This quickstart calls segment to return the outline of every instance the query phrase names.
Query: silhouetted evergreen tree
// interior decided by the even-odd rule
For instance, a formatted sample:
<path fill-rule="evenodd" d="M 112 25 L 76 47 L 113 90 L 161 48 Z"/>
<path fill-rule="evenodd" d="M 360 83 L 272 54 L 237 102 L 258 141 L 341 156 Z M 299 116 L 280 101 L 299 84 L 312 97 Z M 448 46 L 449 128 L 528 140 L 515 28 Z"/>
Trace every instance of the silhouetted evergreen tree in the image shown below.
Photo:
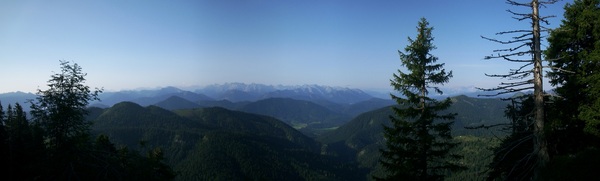
<path fill-rule="evenodd" d="M 1 101 L 0 104 L 0 167 L 3 168 L 8 168 L 9 166 L 9 158 L 10 158 L 8 154 L 9 153 L 8 140 L 8 134 L 6 130 L 4 117 L 5 113 Z M 9 170 L 7 169 L 0 169 L 0 175 L 6 175 L 10 174 Z"/>
<path fill-rule="evenodd" d="M 556 67 L 553 71 L 548 73 L 552 85 L 558 87 L 554 90 L 559 97 L 556 101 L 556 105 L 561 107 L 561 116 L 556 123 L 563 127 L 569 125 L 573 128 L 583 129 L 585 133 L 596 137 L 600 137 L 600 71 L 600 30 L 600 1 L 596 0 L 578 0 L 571 4 L 567 4 L 565 7 L 564 19 L 560 27 L 552 31 L 548 40 L 549 46 L 545 53 L 552 66 Z"/>
<path fill-rule="evenodd" d="M 4 125 L 5 123 L 4 117 L 5 115 L 3 108 L 2 102 L 0 100 L 0 125 Z"/>
<path fill-rule="evenodd" d="M 418 24 L 417 29 L 418 33 L 416 39 L 408 38 L 409 44 L 404 50 L 404 53 L 398 50 L 402 64 L 408 70 L 407 74 L 398 69 L 398 74 L 394 74 L 391 83 L 395 90 L 399 91 L 405 98 L 391 94 L 392 98 L 400 105 L 393 108 L 396 116 L 390 116 L 392 127 L 383 126 L 387 149 L 381 150 L 382 156 L 380 162 L 387 171 L 388 175 L 383 178 L 375 178 L 379 180 L 443 180 L 445 173 L 460 170 L 464 168 L 454 161 L 462 157 L 449 152 L 459 144 L 452 141 L 451 128 L 455 114 L 438 115 L 438 112 L 447 109 L 452 103 L 449 98 L 439 101 L 428 97 L 430 89 L 442 95 L 442 90 L 432 85 L 447 83 L 452 76 L 452 72 L 446 72 L 442 64 L 436 64 L 438 58 L 429 53 L 436 48 L 433 44 L 432 29 L 424 17 Z"/>
<path fill-rule="evenodd" d="M 128 148 L 116 149 L 106 136 L 100 136 L 95 142 L 90 139 L 90 130 L 91 122 L 86 121 L 87 108 L 89 101 L 98 100 L 97 95 L 102 91 L 97 89 L 93 91 L 85 84 L 85 74 L 77 63 L 71 64 L 67 61 L 61 61 L 61 72 L 53 75 L 48 82 L 49 90 L 38 90 L 38 97 L 31 104 L 33 121 L 30 126 L 18 103 L 16 111 L 8 111 L 8 117 L 15 117 L 7 122 L 7 128 L 10 138 L 25 140 L 15 142 L 15 146 L 21 146 L 17 143 L 26 144 L 30 143 L 32 158 L 37 160 L 33 162 L 23 162 L 22 167 L 17 167 L 13 169 L 25 170 L 32 167 L 42 168 L 25 177 L 18 177 L 14 180 L 147 180 L 172 180 L 176 174 L 162 162 L 162 152 L 142 157 L 139 152 L 126 150 Z M 13 159 L 21 159 L 20 156 Z M 15 132 L 10 129 L 15 128 Z"/>
<path fill-rule="evenodd" d="M 24 111 L 21 105 L 16 103 L 14 107 L 9 104 L 6 113 L 0 105 L 0 153 L 3 175 L 5 180 L 34 180 L 38 176 L 42 169 L 42 164 L 44 156 L 44 151 L 42 139 L 36 136 L 35 129 L 31 127 Z"/>
<path fill-rule="evenodd" d="M 600 177 L 597 167 L 600 162 L 598 154 L 600 149 L 600 71 L 600 21 L 600 0 L 577 0 L 572 3 L 568 3 L 565 7 L 564 18 L 558 28 L 551 31 L 548 40 L 549 45 L 546 51 L 544 52 L 553 70 L 548 73 L 551 83 L 555 88 L 556 96 L 553 97 L 554 104 L 550 104 L 553 111 L 549 114 L 549 138 L 550 152 L 552 160 L 547 170 L 545 179 L 570 180 L 584 180 L 592 178 L 596 179 Z"/>
<path fill-rule="evenodd" d="M 30 155 L 33 144 L 31 130 L 25 114 L 20 104 L 16 103 L 14 110 L 9 103 L 8 110 L 8 116 L 6 122 L 6 126 L 9 137 L 8 141 L 10 158 L 9 161 L 10 165 L 9 169 L 13 179 L 22 178 L 26 178 L 27 174 L 32 168 L 27 168 L 34 163 L 30 160 L 32 155 Z"/>

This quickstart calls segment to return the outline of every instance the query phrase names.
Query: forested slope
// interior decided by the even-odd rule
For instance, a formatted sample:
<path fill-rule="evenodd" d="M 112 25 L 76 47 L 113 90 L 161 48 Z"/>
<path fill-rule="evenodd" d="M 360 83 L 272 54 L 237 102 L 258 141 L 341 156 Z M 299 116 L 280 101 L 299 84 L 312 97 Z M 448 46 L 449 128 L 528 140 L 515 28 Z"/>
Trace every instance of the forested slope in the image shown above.
<path fill-rule="evenodd" d="M 89 116 L 95 123 L 94 132 L 100 134 L 106 134 L 117 144 L 126 145 L 131 148 L 146 149 L 161 147 L 165 154 L 165 160 L 178 173 L 177 180 L 277 180 L 281 179 L 290 180 L 350 180 L 357 177 L 364 177 L 367 171 L 358 169 L 355 165 L 341 161 L 334 157 L 321 155 L 319 144 L 286 124 L 280 121 L 270 117 L 228 110 L 223 108 L 208 108 L 170 111 L 154 106 L 142 107 L 134 103 L 124 102 L 102 111 L 98 116 Z M 101 112 L 96 108 L 93 113 Z"/>
<path fill-rule="evenodd" d="M 317 138 L 320 142 L 325 143 L 328 153 L 334 155 L 338 155 L 348 160 L 355 160 L 362 166 L 373 170 L 373 174 L 381 174 L 378 165 L 379 154 L 379 149 L 383 148 L 384 139 L 383 136 L 383 125 L 390 125 L 389 116 L 394 114 L 390 106 L 361 114 L 348 123 L 333 131 Z M 452 97 L 454 104 L 445 112 L 457 113 L 453 132 L 456 136 L 457 140 L 465 143 L 457 150 L 463 150 L 461 154 L 469 155 L 464 159 L 474 159 L 487 162 L 468 163 L 475 170 L 469 170 L 465 171 L 472 176 L 490 161 L 491 152 L 487 149 L 497 143 L 493 141 L 492 137 L 493 133 L 501 136 L 502 132 L 487 130 L 473 130 L 465 129 L 464 126 L 472 126 L 484 124 L 488 124 L 507 123 L 508 121 L 503 115 L 504 107 L 508 104 L 500 99 L 487 99 L 473 98 L 465 96 Z M 459 178 L 467 178 L 462 176 Z"/>

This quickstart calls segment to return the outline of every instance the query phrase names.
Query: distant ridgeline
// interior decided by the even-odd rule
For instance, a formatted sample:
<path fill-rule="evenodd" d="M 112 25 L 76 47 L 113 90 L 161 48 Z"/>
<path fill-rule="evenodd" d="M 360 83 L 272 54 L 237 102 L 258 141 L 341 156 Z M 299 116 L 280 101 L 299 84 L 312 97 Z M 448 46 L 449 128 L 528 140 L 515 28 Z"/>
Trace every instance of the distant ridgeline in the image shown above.
<path fill-rule="evenodd" d="M 211 86 L 195 92 L 186 91 L 171 87 L 156 90 L 115 92 L 101 94 L 102 102 L 95 102 L 89 109 L 88 119 L 94 123 L 93 133 L 107 135 L 114 143 L 144 152 L 159 147 L 163 149 L 166 162 L 178 173 L 177 180 L 233 180 L 241 178 L 257 180 L 368 180 L 380 171 L 376 164 L 379 157 L 379 149 L 382 145 L 382 125 L 389 124 L 390 106 L 395 104 L 392 100 L 375 98 L 359 90 L 351 89 L 314 86 L 301 86 L 284 89 L 256 84 L 247 85 L 237 84 L 228 84 L 219 86 Z M 498 99 L 486 99 L 463 96 L 452 97 L 454 103 L 448 112 L 458 113 L 453 132 L 462 141 L 468 143 L 463 150 L 477 156 L 485 155 L 487 148 L 495 143 L 489 135 L 502 135 L 502 132 L 491 130 L 468 130 L 463 127 L 507 123 L 503 110 L 509 103 Z M 3 105 L 8 103 L 4 99 L 15 101 L 33 98 L 34 94 L 22 93 L 0 94 Z M 482 168 L 490 161 L 483 157 L 467 157 L 480 160 L 470 162 Z M 462 176 L 455 178 L 468 178 L 463 175 L 475 174 L 475 170 L 464 171 Z"/>

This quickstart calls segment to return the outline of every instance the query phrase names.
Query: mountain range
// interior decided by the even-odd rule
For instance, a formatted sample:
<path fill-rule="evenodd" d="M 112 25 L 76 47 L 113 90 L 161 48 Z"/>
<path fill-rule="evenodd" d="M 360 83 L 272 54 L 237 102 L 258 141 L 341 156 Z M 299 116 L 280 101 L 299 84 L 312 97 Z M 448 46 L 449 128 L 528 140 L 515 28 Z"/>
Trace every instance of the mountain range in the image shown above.
<path fill-rule="evenodd" d="M 8 93 L 1 93 L 0 96 L 0 103 L 2 103 L 2 106 L 6 106 L 9 104 L 13 105 L 17 103 L 21 104 L 25 111 L 29 111 L 30 110 L 29 106 L 28 101 L 31 100 L 35 99 L 37 97 L 35 94 L 22 92 L 10 92 Z"/>
<path fill-rule="evenodd" d="M 283 121 L 292 126 L 299 129 L 304 133 L 311 136 L 318 136 L 324 131 L 340 126 L 361 113 L 394 104 L 393 100 L 376 98 L 367 94 L 363 91 L 358 89 L 313 85 L 292 86 L 232 83 L 210 85 L 195 91 L 182 90 L 174 87 L 167 87 L 159 89 L 129 91 L 105 92 L 99 95 L 100 101 L 91 102 L 92 107 L 108 108 L 117 103 L 125 101 L 132 102 L 144 106 L 154 105 L 169 110 L 215 107 L 221 107 L 229 109 L 271 116 Z M 26 100 L 35 98 L 35 94 L 19 92 L 0 94 L 0 100 L 5 105 L 9 103 L 18 102 L 24 105 L 26 112 L 30 108 L 25 104 Z M 296 110 L 291 112 L 281 110 Z"/>
<path fill-rule="evenodd" d="M 291 98 L 299 100 L 318 101 L 328 101 L 340 104 L 351 104 L 367 100 L 374 97 L 359 89 L 353 89 L 347 88 L 316 85 L 287 86 L 279 85 L 275 86 L 271 85 L 234 83 L 226 83 L 224 84 L 217 84 L 206 86 L 205 88 L 194 91 L 196 92 L 211 96 L 217 100 L 228 100 L 233 102 L 248 101 L 255 101 L 268 98 Z"/>
<path fill-rule="evenodd" d="M 392 100 L 376 98 L 359 90 L 321 86 L 269 86 L 258 84 L 237 84 L 210 85 L 201 90 L 187 91 L 172 87 L 152 90 L 108 92 L 101 95 L 102 102 L 92 102 L 87 119 L 93 122 L 93 133 L 108 135 L 114 143 L 143 151 L 159 147 L 164 150 L 165 160 L 178 174 L 177 180 L 369 180 L 371 176 L 383 173 L 378 165 L 379 151 L 383 146 L 382 125 L 389 125 L 389 116 L 393 114 L 390 107 L 396 103 Z M 453 128 L 455 138 L 465 143 L 459 150 L 470 155 L 464 162 L 477 169 L 454 174 L 455 178 L 476 178 L 489 159 L 484 155 L 491 155 L 484 150 L 496 143 L 489 137 L 503 134 L 494 130 L 468 130 L 464 126 L 490 125 L 509 121 L 504 117 L 504 109 L 509 103 L 496 98 L 475 98 L 463 95 L 451 97 L 453 104 L 446 112 L 458 113 Z M 0 95 L 3 105 L 35 98 L 34 94 L 17 92 Z"/>
<path fill-rule="evenodd" d="M 171 97 L 176 96 L 201 105 L 202 106 L 209 106 L 218 105 L 224 107 L 231 108 L 232 104 L 228 103 L 253 102 L 269 98 L 289 98 L 314 102 L 326 106 L 332 103 L 346 106 L 359 103 L 367 100 L 378 99 L 389 100 L 389 94 L 384 91 L 365 91 L 358 89 L 317 85 L 297 85 L 293 86 L 277 85 L 252 84 L 236 83 L 225 83 L 209 85 L 193 91 L 180 89 L 172 86 L 156 89 L 133 90 L 113 91 L 105 91 L 99 95 L 100 101 L 95 101 L 91 102 L 91 106 L 106 108 L 123 101 L 135 102 L 143 106 L 154 105 Z M 17 102 L 25 104 L 27 100 L 35 98 L 36 94 L 21 92 L 11 92 L 7 93 L 0 93 L 0 99 L 5 107 L 9 103 L 13 104 Z M 466 95 L 472 97 L 477 97 L 478 95 L 495 94 L 492 92 L 462 92 L 450 91 L 452 94 L 440 95 L 431 95 L 437 98 L 443 98 L 450 96 Z M 202 100 L 205 103 L 197 103 Z"/>
<path fill-rule="evenodd" d="M 322 130 L 319 134 L 308 134 L 301 128 L 290 125 L 316 124 L 310 116 L 329 118 L 335 122 L 336 118 L 345 114 L 333 111 L 317 103 L 289 98 L 271 98 L 239 105 L 237 110 L 231 110 L 220 107 L 189 108 L 189 105 L 199 105 L 175 95 L 156 105 L 144 106 L 131 102 L 121 102 L 109 108 L 90 108 L 89 120 L 94 122 L 93 132 L 108 135 L 115 143 L 142 150 L 157 147 L 164 148 L 165 160 L 179 173 L 178 180 L 234 180 L 242 178 L 252 180 L 271 179 L 300 180 L 369 180 L 371 174 L 380 173 L 377 162 L 384 140 L 382 134 L 382 125 L 389 125 L 389 115 L 393 114 L 389 105 L 360 114 L 346 122 L 336 123 L 340 126 Z M 452 133 L 469 143 L 463 150 L 484 150 L 489 144 L 485 137 L 493 133 L 489 130 L 467 130 L 463 126 L 476 126 L 482 124 L 492 124 L 508 122 L 503 116 L 503 109 L 508 103 L 498 99 L 486 99 L 459 96 L 451 98 L 454 104 L 446 111 L 458 113 Z M 476 170 L 461 174 L 477 174 Z M 469 159 L 486 159 L 478 157 L 469 157 Z M 172 110 L 161 108 L 171 106 Z M 480 161 L 479 166 L 487 163 Z"/>
<path fill-rule="evenodd" d="M 394 103 L 390 100 L 386 100 L 374 98 L 366 101 L 360 102 L 355 104 L 345 105 L 322 101 L 318 103 L 304 100 L 300 100 L 289 98 L 269 98 L 252 102 L 231 102 L 227 100 L 215 101 L 203 101 L 193 102 L 177 96 L 172 96 L 165 100 L 153 105 L 169 110 L 187 109 L 213 107 L 221 107 L 234 110 L 270 116 L 278 119 L 299 130 L 308 135 L 313 136 L 320 134 L 321 130 L 338 127 L 349 121 L 353 117 L 361 113 L 378 108 L 388 106 Z"/>

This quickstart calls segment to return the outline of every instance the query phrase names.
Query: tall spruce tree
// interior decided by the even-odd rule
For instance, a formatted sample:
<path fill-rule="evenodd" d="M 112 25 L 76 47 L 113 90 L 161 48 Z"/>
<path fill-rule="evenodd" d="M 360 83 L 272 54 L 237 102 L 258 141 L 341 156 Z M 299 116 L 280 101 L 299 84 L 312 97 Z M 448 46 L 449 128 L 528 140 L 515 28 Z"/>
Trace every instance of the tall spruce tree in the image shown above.
<path fill-rule="evenodd" d="M 557 95 L 554 99 L 555 103 L 550 106 L 553 110 L 549 122 L 551 126 L 549 136 L 550 154 L 553 159 L 546 173 L 547 178 L 558 179 L 583 180 L 600 177 L 596 167 L 600 162 L 598 155 L 600 146 L 600 71 L 600 22 L 600 0 L 577 0 L 565 6 L 564 18 L 559 27 L 551 31 L 548 40 L 549 46 L 544 53 L 553 69 L 548 75 Z"/>
<path fill-rule="evenodd" d="M 429 97 L 429 91 L 433 90 L 437 93 L 444 94 L 441 90 L 434 85 L 447 83 L 452 76 L 452 71 L 448 72 L 443 68 L 444 64 L 436 64 L 438 58 L 429 53 L 436 48 L 433 44 L 432 29 L 426 19 L 422 18 L 419 22 L 417 28 L 418 34 L 415 40 L 408 38 L 409 45 L 403 51 L 398 51 L 402 65 L 409 71 L 405 73 L 398 69 L 398 74 L 394 74 L 390 85 L 404 96 L 390 95 L 399 105 L 392 108 L 396 116 L 390 116 L 392 127 L 384 126 L 384 134 L 387 149 L 380 150 L 382 155 L 380 162 L 387 171 L 388 175 L 382 178 L 374 178 L 378 180 L 443 180 L 445 173 L 463 169 L 463 167 L 453 161 L 462 157 L 459 155 L 453 154 L 449 151 L 459 144 L 452 141 L 451 128 L 455 114 L 449 114 L 439 115 L 438 112 L 447 109 L 453 102 L 448 98 L 442 101 L 438 101 Z"/>
<path fill-rule="evenodd" d="M 569 129 L 583 129 L 585 133 L 596 137 L 600 137 L 600 71 L 600 29 L 600 0 L 577 0 L 572 4 L 567 4 L 565 7 L 564 19 L 560 27 L 552 31 L 548 40 L 549 46 L 545 53 L 546 57 L 550 60 L 550 64 L 554 67 L 553 71 L 548 73 L 551 80 L 550 83 L 556 87 L 555 92 L 560 98 L 556 100 L 557 106 L 561 106 L 561 119 L 556 119 L 555 123 L 565 128 L 570 125 Z"/>

